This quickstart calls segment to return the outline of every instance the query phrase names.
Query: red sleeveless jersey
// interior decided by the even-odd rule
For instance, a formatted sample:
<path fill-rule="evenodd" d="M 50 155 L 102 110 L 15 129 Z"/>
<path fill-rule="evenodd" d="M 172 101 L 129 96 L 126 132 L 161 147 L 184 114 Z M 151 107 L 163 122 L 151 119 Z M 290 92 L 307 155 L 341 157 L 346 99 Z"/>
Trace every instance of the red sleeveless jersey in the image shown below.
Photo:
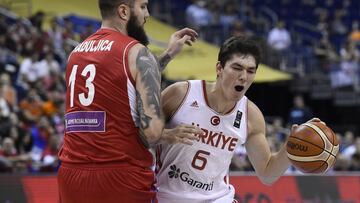
<path fill-rule="evenodd" d="M 138 116 L 136 112 L 136 102 L 135 83 L 130 74 L 128 63 L 128 52 L 131 47 L 138 42 L 131 38 L 116 31 L 108 29 L 100 29 L 75 48 L 71 54 L 68 61 L 66 71 L 66 79 L 67 87 L 66 102 L 65 129 L 64 142 L 59 153 L 60 160 L 64 163 L 70 165 L 77 165 L 86 167 L 93 166 L 99 167 L 106 166 L 129 166 L 150 167 L 153 163 L 152 156 L 148 149 L 143 145 L 138 135 Z"/>

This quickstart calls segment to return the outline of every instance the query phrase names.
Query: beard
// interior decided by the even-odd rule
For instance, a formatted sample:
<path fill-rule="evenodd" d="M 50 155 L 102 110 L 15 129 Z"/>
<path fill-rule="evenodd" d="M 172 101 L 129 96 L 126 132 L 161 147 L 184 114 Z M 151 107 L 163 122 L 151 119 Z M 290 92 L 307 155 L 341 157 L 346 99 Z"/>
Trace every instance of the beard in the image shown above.
<path fill-rule="evenodd" d="M 137 16 L 132 12 L 131 11 L 131 15 L 126 27 L 128 35 L 129 36 L 137 40 L 142 44 L 145 46 L 146 46 L 149 44 L 149 40 L 146 34 L 144 29 L 140 24 L 137 19 Z"/>

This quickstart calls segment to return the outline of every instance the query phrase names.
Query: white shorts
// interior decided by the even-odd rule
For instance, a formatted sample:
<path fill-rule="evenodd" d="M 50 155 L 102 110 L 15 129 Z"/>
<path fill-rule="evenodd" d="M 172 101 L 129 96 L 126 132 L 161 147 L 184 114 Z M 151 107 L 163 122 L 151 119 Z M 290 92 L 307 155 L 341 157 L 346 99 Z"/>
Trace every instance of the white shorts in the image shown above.
<path fill-rule="evenodd" d="M 223 196 L 219 197 L 221 198 L 213 199 L 203 199 L 205 200 L 196 199 L 196 194 L 191 195 L 195 197 L 194 199 L 178 199 L 180 198 L 175 196 L 173 197 L 172 197 L 168 195 L 164 196 L 164 195 L 158 193 L 157 196 L 158 203 L 237 203 L 236 199 L 235 201 L 234 198 L 235 194 L 235 190 L 233 186 L 231 185 L 229 185 L 229 192 Z M 181 191 L 178 192 L 181 193 Z"/>

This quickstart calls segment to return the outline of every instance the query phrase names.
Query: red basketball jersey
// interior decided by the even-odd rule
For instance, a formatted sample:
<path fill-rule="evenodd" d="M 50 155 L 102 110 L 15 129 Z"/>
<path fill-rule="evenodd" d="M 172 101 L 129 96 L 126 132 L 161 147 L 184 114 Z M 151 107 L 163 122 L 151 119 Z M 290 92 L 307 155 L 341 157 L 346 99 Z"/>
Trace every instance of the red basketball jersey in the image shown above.
<path fill-rule="evenodd" d="M 136 111 L 136 100 L 135 83 L 131 77 L 128 65 L 128 51 L 137 41 L 116 31 L 108 29 L 100 29 L 75 48 L 69 58 L 66 70 L 66 81 L 67 85 L 65 122 L 66 126 L 63 145 L 59 153 L 59 157 L 63 163 L 72 164 L 79 164 L 84 167 L 89 166 L 128 166 L 151 167 L 153 162 L 151 153 L 142 143 L 138 135 L 138 117 Z"/>

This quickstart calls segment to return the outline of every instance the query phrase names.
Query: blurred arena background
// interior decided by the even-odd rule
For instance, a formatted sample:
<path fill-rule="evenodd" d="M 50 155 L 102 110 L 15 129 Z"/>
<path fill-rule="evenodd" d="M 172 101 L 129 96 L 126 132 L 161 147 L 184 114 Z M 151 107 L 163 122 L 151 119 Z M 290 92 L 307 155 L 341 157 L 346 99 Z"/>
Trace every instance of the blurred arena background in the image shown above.
<path fill-rule="evenodd" d="M 235 186 L 239 202 L 290 202 L 294 203 L 311 202 L 327 203 L 329 202 L 360 203 L 360 27 L 360 0 L 205 0 L 149 0 L 149 8 L 152 18 L 146 23 L 146 30 L 151 40 L 150 49 L 157 54 L 165 47 L 170 34 L 178 28 L 188 26 L 198 30 L 201 39 L 192 47 L 188 47 L 171 63 L 164 74 L 163 87 L 177 80 L 196 79 L 214 80 L 218 46 L 225 39 L 230 36 L 247 36 L 259 41 L 263 51 L 263 59 L 254 84 L 246 95 L 256 103 L 265 115 L 268 124 L 267 135 L 272 150 L 276 151 L 285 140 L 290 124 L 304 122 L 313 116 L 321 118 L 336 132 L 341 143 L 339 155 L 334 169 L 324 175 L 304 175 L 292 168 L 287 171 L 286 175 L 271 187 L 262 185 L 253 174 L 244 149 L 240 146 L 236 151 L 231 167 L 231 182 Z M 0 202 L 57 202 L 56 170 L 59 164 L 57 153 L 63 137 L 63 104 L 66 86 L 63 75 L 67 56 L 76 45 L 100 27 L 99 14 L 96 0 L 0 0 Z"/>

